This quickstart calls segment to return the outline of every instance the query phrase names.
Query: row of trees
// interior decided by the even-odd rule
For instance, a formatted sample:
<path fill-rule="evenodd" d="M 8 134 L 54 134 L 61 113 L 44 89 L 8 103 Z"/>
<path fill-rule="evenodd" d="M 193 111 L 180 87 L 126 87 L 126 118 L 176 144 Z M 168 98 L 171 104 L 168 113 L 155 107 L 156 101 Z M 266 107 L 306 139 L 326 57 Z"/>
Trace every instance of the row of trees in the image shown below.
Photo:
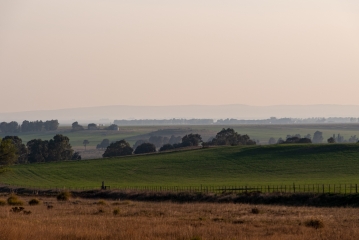
<path fill-rule="evenodd" d="M 59 124 L 58 120 L 49 120 L 44 122 L 42 121 L 30 121 L 24 120 L 20 126 L 16 121 L 9 122 L 9 123 L 5 122 L 1 122 L 0 125 L 0 131 L 5 134 L 7 133 L 28 132 L 37 131 L 41 131 L 46 130 L 44 131 L 57 130 L 59 125 Z"/>
<path fill-rule="evenodd" d="M 286 140 L 281 139 L 280 137 L 277 141 L 275 138 L 271 137 L 268 142 L 269 144 L 273 144 L 294 143 L 323 143 L 324 140 L 323 133 L 319 131 L 316 131 L 313 136 L 313 139 L 310 134 L 304 135 L 303 138 L 300 134 L 288 135 L 287 135 Z M 356 135 L 352 136 L 347 140 L 345 140 L 343 136 L 339 134 L 337 135 L 334 134 L 332 138 L 331 136 L 327 141 L 329 143 L 347 143 L 347 142 L 351 143 L 355 143 L 359 141 L 359 140 L 356 136 Z"/>
<path fill-rule="evenodd" d="M 60 134 L 56 134 L 51 140 L 47 140 L 35 139 L 31 140 L 25 145 L 22 141 L 18 136 L 7 136 L 1 140 L 0 155 L 0 165 L 6 165 L 16 163 L 20 164 L 23 163 L 46 162 L 56 161 L 71 160 L 79 160 L 82 158 L 78 152 L 74 152 L 69 142 L 69 138 Z"/>
<path fill-rule="evenodd" d="M 241 135 L 236 132 L 231 128 L 223 129 L 219 132 L 218 132 L 214 138 L 207 142 L 203 142 L 201 135 L 197 134 L 188 134 L 181 138 L 181 142 L 169 143 L 162 145 L 159 149 L 159 151 L 166 151 L 178 148 L 190 147 L 195 146 L 201 146 L 205 147 L 217 145 L 254 145 L 257 143 L 250 139 L 249 135 Z M 110 144 L 106 149 L 102 157 L 125 156 L 123 155 L 140 154 L 147 153 L 156 152 L 157 147 L 154 143 L 148 142 L 141 142 L 137 141 L 133 149 L 126 140 L 122 140 Z M 174 140 L 179 138 L 178 137 L 172 136 L 170 139 Z"/>
<path fill-rule="evenodd" d="M 72 123 L 72 131 L 78 131 L 85 130 L 85 128 L 76 121 Z M 101 129 L 97 126 L 98 125 L 94 123 L 90 123 L 89 125 L 88 123 L 87 129 L 90 130 L 96 130 Z M 104 128 L 104 130 L 117 130 L 119 129 L 117 125 L 115 124 L 113 124 L 109 126 Z"/>

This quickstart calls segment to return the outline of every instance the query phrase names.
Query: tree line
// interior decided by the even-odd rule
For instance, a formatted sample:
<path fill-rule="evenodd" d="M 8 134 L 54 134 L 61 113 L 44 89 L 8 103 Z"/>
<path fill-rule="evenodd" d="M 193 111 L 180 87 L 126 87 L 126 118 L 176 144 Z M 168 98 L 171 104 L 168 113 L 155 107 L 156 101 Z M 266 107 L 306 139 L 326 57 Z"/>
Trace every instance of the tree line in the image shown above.
<path fill-rule="evenodd" d="M 45 131 L 57 130 L 59 125 L 59 124 L 58 120 L 48 120 L 44 122 L 40 120 L 41 121 L 30 121 L 24 120 L 21 125 L 17 122 L 16 121 L 6 122 L 1 122 L 0 125 L 0 131 L 5 134 L 9 133 L 28 132 L 33 132 L 46 130 Z"/>
<path fill-rule="evenodd" d="M 22 139 L 17 136 L 7 136 L 1 139 L 0 140 L 0 165 L 19 164 L 29 163 L 44 162 L 60 161 L 67 160 L 80 160 L 81 158 L 80 154 L 72 149 L 69 138 L 60 134 L 56 134 L 53 139 L 47 140 L 35 139 L 31 140 L 25 145 L 22 141 Z"/>
<path fill-rule="evenodd" d="M 202 146 L 203 147 L 215 146 L 224 145 L 229 145 L 233 146 L 238 145 L 254 145 L 257 143 L 255 141 L 250 139 L 249 135 L 243 135 L 239 134 L 231 128 L 223 129 L 217 133 L 215 137 L 208 141 L 207 142 L 203 141 L 201 135 L 197 134 L 188 134 L 181 138 L 181 141 L 178 141 L 178 137 L 172 136 L 168 139 L 168 143 L 163 144 L 159 149 L 160 152 L 165 151 L 181 148 Z M 123 140 L 114 142 L 108 145 L 102 157 L 107 157 L 122 156 L 136 154 L 153 153 L 157 151 L 158 145 L 156 146 L 155 144 L 163 141 L 164 137 L 152 136 L 152 140 L 157 139 L 155 143 L 149 141 L 140 140 L 136 142 L 133 149 L 127 141 Z M 170 143 L 171 139 L 176 142 Z"/>
<path fill-rule="evenodd" d="M 81 125 L 80 125 L 77 121 L 72 123 L 72 131 L 80 131 L 85 130 L 85 127 Z M 100 128 L 97 124 L 93 123 L 91 123 L 87 125 L 87 130 L 100 130 Z M 117 130 L 119 129 L 118 125 L 114 124 L 112 124 L 109 126 L 102 129 L 105 130 Z"/>
<path fill-rule="evenodd" d="M 275 138 L 271 137 L 268 142 L 268 144 L 275 144 L 296 143 L 323 143 L 324 139 L 323 134 L 321 131 L 317 131 L 313 134 L 313 138 L 310 133 L 303 136 L 303 138 L 300 134 L 288 135 L 286 136 L 285 140 L 281 138 L 280 137 L 277 141 Z M 333 136 L 327 139 L 328 144 L 329 143 L 357 143 L 359 140 L 356 136 L 356 135 L 352 136 L 347 140 L 345 140 L 343 136 L 339 134 L 337 135 L 333 134 Z"/>

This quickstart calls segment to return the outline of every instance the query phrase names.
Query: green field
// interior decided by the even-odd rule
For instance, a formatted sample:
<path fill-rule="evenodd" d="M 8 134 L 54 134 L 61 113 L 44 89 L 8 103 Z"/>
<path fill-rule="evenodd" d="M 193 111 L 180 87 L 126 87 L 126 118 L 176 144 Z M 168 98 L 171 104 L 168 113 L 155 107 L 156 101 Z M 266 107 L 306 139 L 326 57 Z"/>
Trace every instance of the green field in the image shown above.
<path fill-rule="evenodd" d="M 323 183 L 328 184 L 359 183 L 359 144 L 311 144 L 307 145 L 274 145 L 243 147 L 239 146 L 233 147 L 220 147 L 167 153 L 93 160 L 89 160 L 22 165 L 12 166 L 9 171 L 0 174 L 0 183 L 26 186 L 49 187 L 99 187 L 102 181 L 113 187 L 136 186 L 197 186 L 201 185 L 208 186 L 216 186 L 284 184 L 308 184 Z"/>

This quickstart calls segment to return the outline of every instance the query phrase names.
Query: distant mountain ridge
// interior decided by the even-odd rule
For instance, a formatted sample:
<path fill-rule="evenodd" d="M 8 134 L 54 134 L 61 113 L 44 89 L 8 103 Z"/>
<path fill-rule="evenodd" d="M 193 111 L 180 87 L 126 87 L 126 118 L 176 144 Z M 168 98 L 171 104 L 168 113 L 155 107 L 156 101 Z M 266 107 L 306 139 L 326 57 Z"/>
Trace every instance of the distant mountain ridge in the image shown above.
<path fill-rule="evenodd" d="M 32 120 L 45 120 L 58 119 L 60 123 L 64 124 L 76 121 L 83 123 L 95 122 L 110 123 L 114 120 L 129 119 L 168 119 L 177 118 L 192 119 L 196 118 L 217 119 L 235 118 L 236 119 L 266 119 L 271 117 L 284 118 L 282 117 L 299 118 L 322 117 L 359 117 L 359 105 L 284 105 L 262 106 L 253 106 L 236 104 L 230 105 L 185 105 L 163 106 L 136 106 L 120 105 L 110 106 L 88 107 L 65 109 L 29 111 L 20 112 L 0 113 L 0 122 L 5 121 L 16 121 L 21 122 L 24 120 L 34 121 Z"/>

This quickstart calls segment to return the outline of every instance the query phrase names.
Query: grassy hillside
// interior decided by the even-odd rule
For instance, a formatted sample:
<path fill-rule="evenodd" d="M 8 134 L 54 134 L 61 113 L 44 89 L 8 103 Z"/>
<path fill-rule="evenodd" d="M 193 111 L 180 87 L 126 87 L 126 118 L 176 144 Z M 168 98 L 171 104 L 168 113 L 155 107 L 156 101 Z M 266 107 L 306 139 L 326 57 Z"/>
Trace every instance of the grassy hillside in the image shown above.
<path fill-rule="evenodd" d="M 246 147 L 223 147 L 140 156 L 136 156 L 93 160 L 89 160 L 12 166 L 8 172 L 0 174 L 0 183 L 32 186 L 73 187 L 98 187 L 103 179 L 109 186 L 129 186 L 170 185 L 175 186 L 224 185 L 290 184 L 294 182 L 299 184 L 310 183 L 359 183 L 359 144 L 324 144 L 322 145 L 277 145 Z"/>

